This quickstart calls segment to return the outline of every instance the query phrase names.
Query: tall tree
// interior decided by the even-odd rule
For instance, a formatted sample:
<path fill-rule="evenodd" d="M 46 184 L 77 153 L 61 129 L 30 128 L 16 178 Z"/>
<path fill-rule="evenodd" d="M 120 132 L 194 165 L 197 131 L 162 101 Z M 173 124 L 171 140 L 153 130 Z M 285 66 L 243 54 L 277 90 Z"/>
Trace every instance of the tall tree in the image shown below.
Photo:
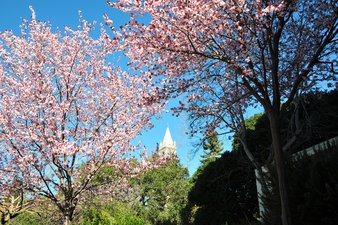
<path fill-rule="evenodd" d="M 162 108 L 158 105 L 151 105 L 145 99 L 153 91 L 148 85 L 150 79 L 142 75 L 132 76 L 115 68 L 107 61 L 116 47 L 102 27 L 98 40 L 90 36 L 93 25 L 81 19 L 77 31 L 65 26 L 65 31 L 54 31 L 48 23 L 37 21 L 32 9 L 32 20 L 23 22 L 21 35 L 16 35 L 10 31 L 0 33 L 0 148 L 5 160 L 2 161 L 2 168 L 14 177 L 18 176 L 24 183 L 28 190 L 46 197 L 54 203 L 63 215 L 65 224 L 70 224 L 73 218 L 73 214 L 82 194 L 86 189 L 92 178 L 102 165 L 108 163 L 118 170 L 128 170 L 128 160 L 123 159 L 135 150 L 130 141 L 138 135 L 142 129 L 151 125 L 149 118 Z M 85 163 L 85 168 L 77 169 Z"/>
<path fill-rule="evenodd" d="M 202 159 L 201 160 L 202 164 L 207 164 L 210 162 L 214 161 L 221 156 L 221 154 L 223 150 L 223 144 L 219 139 L 219 137 L 215 131 L 214 131 L 207 135 L 207 136 L 203 141 L 202 145 L 203 147 L 204 152 L 201 156 Z"/>
<path fill-rule="evenodd" d="M 139 194 L 142 207 L 140 208 L 149 220 L 156 225 L 167 225 L 180 224 L 182 223 L 180 214 L 187 201 L 187 196 L 191 185 L 188 176 L 188 170 L 181 165 L 178 160 L 174 159 L 161 167 L 150 171 L 144 174 L 136 181 L 135 188 L 139 188 Z"/>
<path fill-rule="evenodd" d="M 284 164 L 283 146 L 289 146 L 288 141 L 280 137 L 280 127 L 283 115 L 300 91 L 313 87 L 323 80 L 330 86 L 336 85 L 337 67 L 338 2 L 334 0 L 203 0 L 181 1 L 148 0 L 140 1 L 118 0 L 114 2 L 108 1 L 108 5 L 130 13 L 131 21 L 122 28 L 121 32 L 115 31 L 117 40 L 122 42 L 121 46 L 137 68 L 146 67 L 145 74 L 151 77 L 166 75 L 165 87 L 159 90 L 154 99 L 176 96 L 183 92 L 187 93 L 187 102 L 182 102 L 178 110 L 187 110 L 193 112 L 197 121 L 202 121 L 196 124 L 210 131 L 209 127 L 220 127 L 229 128 L 239 136 L 248 156 L 257 169 L 261 168 L 245 145 L 245 133 L 244 112 L 251 106 L 262 106 L 269 120 L 274 161 L 278 176 L 279 190 L 281 202 L 281 215 L 284 225 L 291 224 Z M 138 22 L 136 16 L 149 14 L 150 22 L 146 25 Z M 111 25 L 112 21 L 106 16 L 107 25 Z"/>
<path fill-rule="evenodd" d="M 203 170 L 199 170 L 193 175 L 194 183 L 188 195 L 188 202 L 184 209 L 183 218 L 184 224 L 205 225 L 211 224 L 215 225 L 228 223 L 229 225 L 236 224 L 249 224 L 257 219 L 254 218 L 258 210 L 257 204 L 256 183 L 253 167 L 247 158 L 242 156 L 239 151 L 226 151 L 220 157 L 204 166 Z"/>

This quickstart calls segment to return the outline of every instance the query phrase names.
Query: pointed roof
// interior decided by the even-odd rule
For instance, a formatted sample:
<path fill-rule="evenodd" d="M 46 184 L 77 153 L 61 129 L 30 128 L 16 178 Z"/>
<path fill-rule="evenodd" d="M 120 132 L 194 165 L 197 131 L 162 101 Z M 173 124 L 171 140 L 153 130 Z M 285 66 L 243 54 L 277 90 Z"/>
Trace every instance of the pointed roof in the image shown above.
<path fill-rule="evenodd" d="M 170 130 L 169 127 L 167 127 L 164 138 L 162 144 L 165 145 L 174 145 L 174 142 L 171 136 Z"/>

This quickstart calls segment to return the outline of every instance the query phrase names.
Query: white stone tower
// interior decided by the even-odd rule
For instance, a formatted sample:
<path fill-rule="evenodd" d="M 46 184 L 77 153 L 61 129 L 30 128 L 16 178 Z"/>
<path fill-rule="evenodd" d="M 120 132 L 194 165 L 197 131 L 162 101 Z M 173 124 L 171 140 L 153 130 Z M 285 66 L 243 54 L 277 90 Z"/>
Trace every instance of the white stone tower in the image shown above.
<path fill-rule="evenodd" d="M 167 127 L 163 141 L 163 142 L 160 143 L 159 148 L 159 154 L 161 155 L 172 156 L 176 156 L 176 142 L 172 140 L 171 134 L 169 128 L 170 127 Z"/>

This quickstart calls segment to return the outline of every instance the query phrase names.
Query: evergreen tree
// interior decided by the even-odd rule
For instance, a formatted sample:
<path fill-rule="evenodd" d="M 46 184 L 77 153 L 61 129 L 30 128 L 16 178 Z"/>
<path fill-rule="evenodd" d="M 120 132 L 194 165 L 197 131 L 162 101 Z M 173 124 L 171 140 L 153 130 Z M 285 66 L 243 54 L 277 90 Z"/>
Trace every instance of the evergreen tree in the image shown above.
<path fill-rule="evenodd" d="M 188 225 L 222 225 L 227 224 L 231 225 L 244 224 L 252 224 L 256 221 L 255 217 L 258 211 L 257 206 L 256 183 L 253 169 L 249 161 L 238 152 L 232 151 L 233 152 L 226 151 L 220 157 L 204 166 L 201 166 L 192 178 L 193 182 L 193 186 L 190 191 L 188 197 L 188 202 L 186 206 L 182 211 L 182 216 L 183 224 Z"/>
<path fill-rule="evenodd" d="M 201 155 L 201 161 L 203 165 L 206 165 L 211 162 L 214 161 L 221 156 L 223 149 L 223 142 L 219 140 L 219 138 L 216 132 L 214 131 L 213 131 L 204 139 L 202 144 L 204 152 L 205 153 Z"/>

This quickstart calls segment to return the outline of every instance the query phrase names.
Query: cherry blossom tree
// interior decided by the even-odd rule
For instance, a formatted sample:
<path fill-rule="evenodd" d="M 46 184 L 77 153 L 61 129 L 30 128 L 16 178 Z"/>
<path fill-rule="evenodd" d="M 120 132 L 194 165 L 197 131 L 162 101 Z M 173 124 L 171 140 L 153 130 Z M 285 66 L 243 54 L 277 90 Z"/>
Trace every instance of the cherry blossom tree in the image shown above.
<path fill-rule="evenodd" d="M 65 26 L 64 32 L 56 29 L 55 33 L 49 23 L 37 21 L 32 8 L 32 20 L 23 20 L 21 36 L 7 30 L 0 34 L 0 129 L 1 171 L 11 177 L 16 176 L 23 182 L 26 190 L 49 199 L 57 206 L 64 218 L 65 224 L 70 224 L 73 218 L 74 211 L 82 194 L 97 171 L 104 165 L 109 165 L 125 173 L 140 172 L 144 167 L 141 162 L 140 167 L 129 166 L 130 158 L 134 156 L 136 148 L 130 143 L 144 128 L 151 127 L 150 117 L 158 113 L 163 105 L 151 104 L 146 97 L 152 95 L 153 90 L 148 84 L 152 81 L 142 74 L 132 76 L 109 63 L 116 46 L 101 25 L 100 36 L 94 40 L 91 35 L 94 25 L 82 19 L 76 30 Z M 2 176 L 2 182 L 6 184 L 6 178 Z"/>
<path fill-rule="evenodd" d="M 245 130 L 244 115 L 249 107 L 261 106 L 267 114 L 270 124 L 274 162 L 278 174 L 279 190 L 281 201 L 281 217 L 284 225 L 291 224 L 288 202 L 286 176 L 284 172 L 284 159 L 283 146 L 287 146 L 280 134 L 280 126 L 281 120 L 286 111 L 300 92 L 323 84 L 337 87 L 337 61 L 338 5 L 337 0 L 167 0 L 118 0 L 107 4 L 130 14 L 131 20 L 119 30 L 112 28 L 115 33 L 115 40 L 121 41 L 121 47 L 129 58 L 136 69 L 143 68 L 144 74 L 150 76 L 165 76 L 165 82 L 153 100 L 175 96 L 185 92 L 188 96 L 186 102 L 182 102 L 177 110 L 189 110 L 198 122 L 198 129 L 211 130 L 214 126 L 229 128 L 239 136 Z M 150 22 L 144 25 L 140 19 L 144 14 Z M 106 15 L 106 24 L 112 27 L 113 21 Z M 246 151 L 250 159 L 254 162 L 251 152 Z"/>

